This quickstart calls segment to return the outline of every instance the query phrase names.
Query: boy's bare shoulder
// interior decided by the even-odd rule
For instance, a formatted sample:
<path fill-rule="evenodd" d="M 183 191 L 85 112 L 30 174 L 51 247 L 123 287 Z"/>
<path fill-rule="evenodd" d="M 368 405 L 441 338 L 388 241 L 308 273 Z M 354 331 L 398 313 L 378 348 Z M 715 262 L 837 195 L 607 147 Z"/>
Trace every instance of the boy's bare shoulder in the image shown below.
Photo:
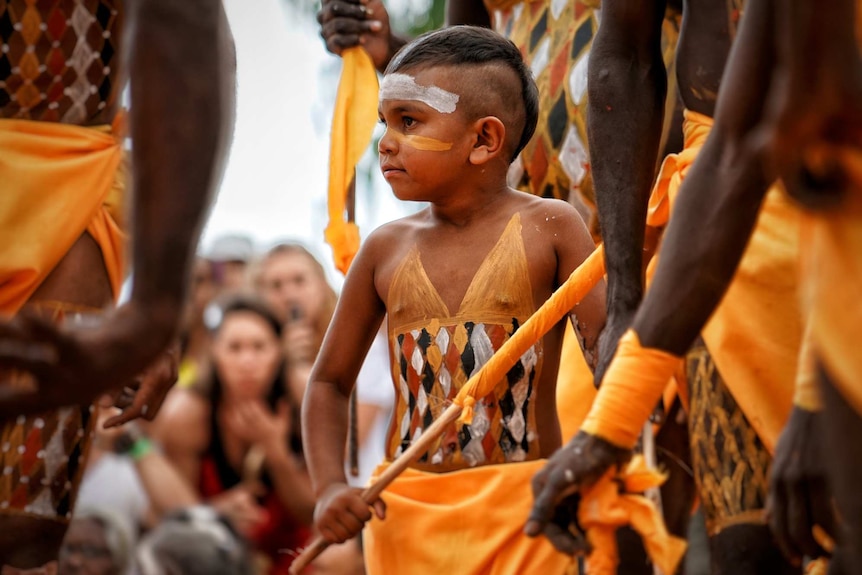
<path fill-rule="evenodd" d="M 529 194 L 521 193 L 519 210 L 525 223 L 533 224 L 545 228 L 568 227 L 574 225 L 579 227 L 585 225 L 580 215 L 574 207 L 567 202 L 562 200 L 542 198 Z"/>
<path fill-rule="evenodd" d="M 361 251 L 366 253 L 366 257 L 370 257 L 378 262 L 393 254 L 391 253 L 407 243 L 411 243 L 422 224 L 423 212 L 418 213 L 383 224 L 370 233 L 363 243 Z"/>

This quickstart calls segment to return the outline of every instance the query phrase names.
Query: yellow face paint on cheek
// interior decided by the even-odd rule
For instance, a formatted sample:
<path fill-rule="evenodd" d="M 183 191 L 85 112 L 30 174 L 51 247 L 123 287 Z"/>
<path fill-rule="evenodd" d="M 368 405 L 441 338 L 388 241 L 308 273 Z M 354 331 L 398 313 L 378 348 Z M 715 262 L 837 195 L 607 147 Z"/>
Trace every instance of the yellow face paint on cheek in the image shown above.
<path fill-rule="evenodd" d="M 404 145 L 409 146 L 417 150 L 426 151 L 448 151 L 453 147 L 453 143 L 445 142 L 432 138 L 416 135 L 408 135 L 402 134 L 393 130 L 387 134 L 391 137 L 400 145 Z"/>

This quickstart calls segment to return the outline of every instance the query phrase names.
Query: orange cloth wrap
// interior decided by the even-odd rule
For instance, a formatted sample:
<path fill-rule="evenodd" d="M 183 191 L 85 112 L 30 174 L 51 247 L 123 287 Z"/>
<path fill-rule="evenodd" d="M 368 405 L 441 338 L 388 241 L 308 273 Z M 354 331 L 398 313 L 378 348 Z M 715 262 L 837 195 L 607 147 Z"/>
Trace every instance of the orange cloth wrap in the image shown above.
<path fill-rule="evenodd" d="M 0 120 L 0 168 L 3 190 L 0 194 L 0 244 L 4 247 L 0 260 L 0 314 L 13 314 L 24 304 L 86 230 L 100 246 L 115 298 L 119 293 L 124 273 L 125 238 L 118 223 L 124 187 L 122 146 L 109 127 L 89 128 L 56 123 L 19 120 Z"/>
<path fill-rule="evenodd" d="M 360 238 L 358 226 L 345 220 L 346 200 L 349 186 L 354 177 L 355 168 L 369 144 L 378 118 L 378 87 L 377 74 L 372 61 L 362 47 L 352 47 L 342 53 L 343 66 L 336 99 L 331 132 L 328 207 L 329 222 L 325 232 L 325 240 L 332 247 L 335 265 L 345 275 L 359 248 Z"/>
<path fill-rule="evenodd" d="M 586 361 L 577 336 L 570 322 L 566 322 L 566 327 L 562 347 L 556 387 L 556 405 L 563 443 L 568 442 L 579 430 L 595 398 L 597 391 L 594 385 L 594 377 Z"/>
<path fill-rule="evenodd" d="M 612 575 L 616 573 L 619 561 L 616 539 L 616 529 L 629 524 L 642 538 L 649 558 L 663 573 L 674 573 L 679 562 L 685 553 L 686 543 L 668 533 L 659 512 L 653 503 L 641 493 L 663 484 L 665 479 L 663 475 L 647 467 L 643 456 L 636 456 L 620 474 L 612 468 L 591 487 L 585 491 L 579 508 L 578 519 L 580 524 L 587 532 L 587 537 L 593 549 L 587 559 L 587 574 L 592 575 Z"/>
<path fill-rule="evenodd" d="M 473 409 L 476 399 L 492 393 L 498 383 L 518 360 L 527 351 L 582 300 L 598 283 L 604 277 L 604 254 L 603 249 L 600 245 L 569 277 L 551 296 L 505 343 L 478 372 L 465 383 L 453 401 L 465 409 L 459 421 L 468 424 L 472 422 Z"/>
<path fill-rule="evenodd" d="M 622 448 L 632 449 L 636 444 L 644 423 L 652 412 L 671 378 L 684 360 L 667 352 L 642 347 L 636 332 L 630 329 L 622 336 L 615 355 L 592 407 L 581 429 Z"/>
<path fill-rule="evenodd" d="M 481 575 L 563 574 L 573 560 L 555 550 L 546 538 L 529 538 L 523 534 L 523 527 L 532 506 L 530 479 L 545 465 L 546 459 L 527 462 L 485 466 L 441 474 L 408 469 L 393 482 L 381 495 L 387 506 L 386 520 L 371 519 L 363 534 L 368 575 L 408 574 L 413 575 L 436 575 L 440 574 Z M 375 473 L 374 481 L 386 466 L 381 466 Z"/>
<path fill-rule="evenodd" d="M 771 453 L 791 410 L 803 329 L 798 303 L 797 274 L 799 251 L 799 234 L 802 223 L 802 211 L 788 199 L 780 186 L 774 186 L 765 197 L 756 226 L 728 291 L 702 331 L 702 336 L 723 378 L 739 406 Z M 680 187 L 712 128 L 712 118 L 685 110 L 685 150 L 679 154 L 669 156 L 663 164 L 649 203 L 648 226 L 661 228 L 667 224 Z M 651 277 L 655 267 L 655 257 L 646 276 Z M 711 193 L 704 189 L 698 193 Z"/>
<path fill-rule="evenodd" d="M 840 206 L 828 211 L 806 213 L 803 228 L 800 282 L 804 285 L 803 304 L 810 312 L 811 340 L 817 357 L 822 363 L 832 382 L 846 400 L 858 413 L 862 414 L 862 354 L 859 349 L 859 327 L 862 323 L 862 308 L 859 304 L 859 296 L 862 285 L 862 150 L 844 149 L 836 152 L 853 184 Z"/>

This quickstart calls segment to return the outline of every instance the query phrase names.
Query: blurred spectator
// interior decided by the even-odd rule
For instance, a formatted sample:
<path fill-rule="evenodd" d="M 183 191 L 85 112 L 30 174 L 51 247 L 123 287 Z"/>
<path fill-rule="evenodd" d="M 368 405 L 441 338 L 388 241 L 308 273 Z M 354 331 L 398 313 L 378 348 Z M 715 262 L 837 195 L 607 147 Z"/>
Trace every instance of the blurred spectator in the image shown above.
<path fill-rule="evenodd" d="M 202 378 L 201 370 L 206 366 L 209 354 L 210 336 L 204 318 L 205 311 L 216 295 L 216 287 L 214 273 L 214 264 L 205 258 L 197 258 L 194 265 L 190 295 L 185 308 L 180 334 L 181 358 L 177 388 L 188 387 Z"/>
<path fill-rule="evenodd" d="M 70 524 L 59 553 L 59 575 L 122 575 L 126 572 L 134 546 L 134 531 L 126 519 L 106 507 L 88 507 L 81 504 Z"/>
<path fill-rule="evenodd" d="M 269 250 L 260 263 L 260 267 L 257 277 L 257 288 L 262 296 L 278 315 L 284 327 L 283 340 L 288 363 L 287 384 L 295 405 L 301 405 L 310 372 L 333 314 L 337 296 L 327 280 L 324 268 L 308 249 L 297 243 L 283 243 Z"/>
<path fill-rule="evenodd" d="M 386 436 L 395 400 L 395 392 L 392 384 L 389 361 L 388 342 L 384 329 L 381 328 L 374 340 L 358 375 L 355 389 L 357 405 L 356 443 L 358 447 L 358 475 L 346 474 L 351 485 L 362 487 L 366 486 L 375 468 L 384 461 Z"/>
<path fill-rule="evenodd" d="M 172 514 L 142 540 L 136 552 L 136 574 L 141 575 L 255 575 L 256 571 L 250 554 L 227 520 L 208 507 L 196 506 Z"/>
<path fill-rule="evenodd" d="M 285 359 L 281 344 L 282 327 L 278 318 L 264 303 L 247 296 L 239 296 L 207 315 L 213 321 L 212 368 L 205 394 L 195 389 L 179 389 L 171 396 L 153 426 L 152 435 L 163 447 L 165 455 L 189 483 L 197 488 L 202 498 L 230 519 L 234 526 L 251 541 L 254 547 L 269 557 L 273 573 L 285 573 L 293 556 L 279 551 L 297 549 L 306 543 L 313 513 L 314 501 L 301 453 L 301 443 L 298 436 L 298 405 L 292 404 L 284 383 Z"/>
<path fill-rule="evenodd" d="M 245 235 L 235 234 L 226 234 L 215 239 L 205 257 L 213 264 L 215 280 L 220 293 L 234 293 L 245 290 L 248 286 L 247 281 L 247 268 L 255 254 L 254 244 L 251 238 Z"/>

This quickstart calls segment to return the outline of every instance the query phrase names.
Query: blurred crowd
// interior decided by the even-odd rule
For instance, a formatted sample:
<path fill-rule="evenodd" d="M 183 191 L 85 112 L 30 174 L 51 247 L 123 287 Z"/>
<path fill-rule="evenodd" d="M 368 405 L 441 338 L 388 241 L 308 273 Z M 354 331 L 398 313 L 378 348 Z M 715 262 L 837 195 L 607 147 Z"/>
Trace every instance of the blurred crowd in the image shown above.
<path fill-rule="evenodd" d="M 158 575 L 169 565 L 172 572 L 187 574 L 285 574 L 298 551 L 309 543 L 315 503 L 302 451 L 300 408 L 310 372 L 338 298 L 317 258 L 305 246 L 291 241 L 260 251 L 247 236 L 221 236 L 195 263 L 191 295 L 181 323 L 179 379 L 153 422 L 142 421 L 108 430 L 101 424 L 115 413 L 112 408 L 100 407 L 100 419 L 73 519 L 60 556 L 60 573 L 125 574 Z M 362 486 L 383 457 L 384 437 L 393 401 L 385 337 L 379 335 L 357 379 L 350 444 L 345 447 L 345 464 L 352 482 Z M 355 575 L 364 573 L 360 540 L 329 548 L 308 573 Z"/>

